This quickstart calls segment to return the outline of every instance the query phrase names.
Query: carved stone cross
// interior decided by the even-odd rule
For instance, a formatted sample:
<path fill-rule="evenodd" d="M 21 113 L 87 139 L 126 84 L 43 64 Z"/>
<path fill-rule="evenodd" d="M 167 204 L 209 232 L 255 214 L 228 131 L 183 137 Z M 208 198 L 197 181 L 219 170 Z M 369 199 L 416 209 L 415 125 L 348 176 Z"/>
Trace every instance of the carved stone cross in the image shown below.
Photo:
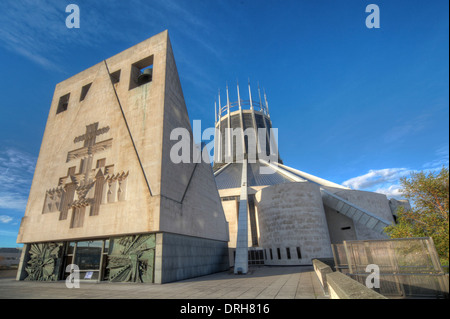
<path fill-rule="evenodd" d="M 99 151 L 101 151 L 111 147 L 112 143 L 112 139 L 111 139 L 96 143 L 96 136 L 109 132 L 109 126 L 103 127 L 105 128 L 98 129 L 98 122 L 91 124 L 86 126 L 86 134 L 79 136 L 74 139 L 74 143 L 84 141 L 84 147 L 68 152 L 66 163 L 74 159 L 80 158 L 91 155 Z"/>
<path fill-rule="evenodd" d="M 75 159 L 81 159 L 78 173 L 76 173 L 76 167 L 70 167 L 66 176 L 61 178 L 58 187 L 47 191 L 45 200 L 43 213 L 55 211 L 59 211 L 60 215 L 59 219 L 63 220 L 67 219 L 70 210 L 72 210 L 71 227 L 82 227 L 86 209 L 90 205 L 89 215 L 94 216 L 99 214 L 99 209 L 103 199 L 108 202 L 112 202 L 125 199 L 124 192 L 126 188 L 126 180 L 128 173 L 114 174 L 112 170 L 113 164 L 105 168 L 106 160 L 102 159 L 97 162 L 97 168 L 93 169 L 93 164 L 94 154 L 106 150 L 112 146 L 112 138 L 100 142 L 96 142 L 96 137 L 109 131 L 109 125 L 98 130 L 98 122 L 86 126 L 86 133 L 75 138 L 74 143 L 85 142 L 81 148 L 68 152 L 66 163 Z M 104 186 L 108 187 L 108 196 L 104 195 Z M 110 191 L 114 188 L 114 192 Z"/>
<path fill-rule="evenodd" d="M 96 136 L 99 135 L 106 133 L 109 131 L 109 126 L 105 127 L 101 129 L 97 129 L 98 127 L 98 122 L 94 123 L 86 126 L 86 133 L 83 135 L 79 136 L 74 139 L 74 143 L 76 143 L 84 140 L 84 147 L 91 147 L 95 144 Z"/>

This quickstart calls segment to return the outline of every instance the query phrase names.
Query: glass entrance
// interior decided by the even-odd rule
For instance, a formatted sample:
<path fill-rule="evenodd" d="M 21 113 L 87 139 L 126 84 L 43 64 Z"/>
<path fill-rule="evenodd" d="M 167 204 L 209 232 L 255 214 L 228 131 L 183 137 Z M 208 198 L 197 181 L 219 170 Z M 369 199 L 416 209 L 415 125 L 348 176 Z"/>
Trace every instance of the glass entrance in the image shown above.
<path fill-rule="evenodd" d="M 64 257 L 64 280 L 70 275 L 70 271 L 66 269 L 69 264 L 74 264 L 78 267 L 79 279 L 83 281 L 98 281 L 103 279 L 105 271 L 105 268 L 109 245 L 109 239 L 104 240 L 83 241 L 75 242 L 71 242 L 67 243 L 65 256 Z"/>

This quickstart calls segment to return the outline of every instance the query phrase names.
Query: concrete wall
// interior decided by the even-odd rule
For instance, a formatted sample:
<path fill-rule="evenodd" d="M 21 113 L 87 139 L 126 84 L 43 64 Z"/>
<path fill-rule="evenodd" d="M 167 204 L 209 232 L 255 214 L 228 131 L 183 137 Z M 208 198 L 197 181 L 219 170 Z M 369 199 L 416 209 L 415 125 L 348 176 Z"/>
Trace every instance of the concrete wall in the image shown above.
<path fill-rule="evenodd" d="M 336 188 L 326 187 L 326 189 L 373 214 L 393 223 L 394 221 L 391 209 L 386 195 L 372 192 L 353 190 L 344 190 Z M 346 231 L 340 230 L 340 225 L 344 225 L 347 221 L 350 226 L 350 223 L 345 216 L 336 217 L 337 212 L 331 209 L 327 209 L 327 214 L 328 224 L 332 225 L 334 221 L 338 221 L 339 226 L 335 225 L 332 226 L 330 232 L 332 232 L 333 242 L 334 243 L 342 242 L 342 240 L 347 240 L 384 239 L 389 237 L 385 234 L 381 234 L 370 229 L 356 222 L 353 223 L 355 232 L 354 233 Z"/>
<path fill-rule="evenodd" d="M 327 274 L 333 273 L 333 271 L 330 266 L 316 259 L 312 260 L 313 264 L 314 270 L 318 278 L 321 283 L 323 290 L 324 288 L 325 295 L 329 295 L 327 280 L 326 278 Z"/>
<path fill-rule="evenodd" d="M 229 238 L 228 230 L 228 226 L 214 179 L 211 166 L 207 163 L 199 163 L 194 171 L 188 188 L 185 195 L 182 204 L 166 197 L 161 197 L 160 230 L 163 231 L 207 238 L 228 242 Z M 165 182 L 176 184 L 177 179 Z"/>
<path fill-rule="evenodd" d="M 389 201 L 389 205 L 391 209 L 392 214 L 397 217 L 397 210 L 399 207 L 403 207 L 406 210 L 410 210 L 411 208 L 410 202 L 407 200 L 397 200 L 393 198 L 392 197 Z"/>
<path fill-rule="evenodd" d="M 238 218 L 239 200 L 235 199 L 231 200 L 222 201 L 222 207 L 223 207 L 226 219 L 229 226 L 229 248 L 236 248 L 237 235 L 238 227 Z M 255 225 L 252 225 L 250 215 L 250 210 L 248 210 L 248 247 L 253 247 L 252 231 L 259 233 L 258 222 L 258 212 L 255 206 Z"/>
<path fill-rule="evenodd" d="M 158 233 L 156 239 L 155 266 L 155 283 L 166 283 L 204 275 L 222 271 L 229 269 L 228 252 L 227 242 L 212 240 L 202 238 L 166 233 Z"/>
<path fill-rule="evenodd" d="M 106 66 L 103 61 L 56 85 L 53 99 L 50 109 L 25 213 L 21 225 L 17 241 L 21 243 L 99 237 L 154 231 L 159 228 L 159 196 L 161 180 L 161 162 L 164 101 L 164 91 L 166 56 L 167 32 L 163 32 L 106 60 L 110 73 L 120 70 L 120 81 L 114 85 L 121 102 L 119 106 Z M 121 172 L 129 172 L 125 200 L 101 205 L 98 216 L 89 216 L 89 211 L 85 212 L 83 227 L 71 228 L 71 210 L 65 220 L 60 220 L 58 211 L 43 214 L 43 208 L 47 190 L 57 187 L 60 178 L 66 176 L 69 167 L 76 167 L 77 173 L 80 168 L 80 159 L 68 160 L 68 153 L 83 146 L 82 142 L 75 143 L 74 138 L 83 135 L 86 131 L 86 126 L 96 122 L 100 123 L 98 128 L 109 127 L 107 132 L 97 136 L 96 143 L 112 139 L 111 147 L 93 154 L 93 169 L 98 159 L 106 158 L 106 165 L 114 165 L 114 174 Z M 132 64 L 153 55 L 153 81 L 130 90 Z M 56 114 L 60 97 L 70 92 L 69 104 L 66 111 Z M 88 83 L 92 83 L 88 93 L 83 101 L 79 100 L 82 87 Z M 153 196 L 150 195 L 145 176 L 150 186 Z"/>
<path fill-rule="evenodd" d="M 353 220 L 350 218 L 337 212 L 337 211 L 324 205 L 325 213 L 327 221 L 330 236 L 330 240 L 332 244 L 342 243 L 343 240 L 356 240 L 356 231 Z"/>
<path fill-rule="evenodd" d="M 338 272 L 335 272 L 326 274 L 326 278 L 330 299 L 389 299 L 384 296 L 356 281 L 342 273 Z"/>
<path fill-rule="evenodd" d="M 260 234 L 259 242 L 261 247 L 265 249 L 268 257 L 264 264 L 271 265 L 285 265 L 312 264 L 312 258 L 332 257 L 329 234 L 319 186 L 306 182 L 298 183 L 289 183 L 270 186 L 258 191 L 255 196 L 258 213 Z M 301 260 L 297 255 L 297 246 L 301 252 Z M 291 258 L 288 257 L 286 248 L 289 248 Z M 269 257 L 271 248 L 273 259 Z M 278 247 L 280 251 L 280 260 L 278 256 Z"/>
<path fill-rule="evenodd" d="M 235 248 L 236 246 L 237 235 L 238 225 L 237 221 L 238 213 L 238 209 L 239 201 L 236 199 L 232 199 L 234 200 L 230 200 L 222 201 L 222 206 L 224 210 L 225 216 L 229 226 L 229 242 L 228 244 L 230 248 Z"/>
<path fill-rule="evenodd" d="M 162 153 L 161 190 L 161 194 L 177 201 L 181 201 L 188 185 L 192 173 L 195 168 L 195 164 L 193 160 L 193 144 L 194 144 L 190 122 L 174 57 L 170 42 L 167 42 L 164 95 L 164 122 L 162 146 Z M 170 152 L 173 146 L 177 144 L 179 140 L 171 140 L 170 137 L 172 131 L 179 128 L 184 128 L 190 133 L 189 154 L 190 161 L 187 163 L 174 163 L 170 156 Z"/>
<path fill-rule="evenodd" d="M 227 225 L 211 169 L 202 164 L 173 164 L 169 156 L 172 143 L 169 132 L 175 127 L 182 127 L 191 131 L 185 103 L 167 31 L 164 31 L 106 60 L 107 64 L 101 62 L 56 85 L 37 163 L 26 210 L 21 224 L 17 241 L 21 243 L 87 239 L 148 232 L 166 231 L 228 241 Z M 75 138 L 86 133 L 86 126 L 97 122 L 100 128 L 110 128 L 96 137 L 96 143 L 112 140 L 109 148 L 101 149 L 92 155 L 92 169 L 89 173 L 89 179 L 94 180 L 98 171 L 96 164 L 99 159 L 106 159 L 106 166 L 114 165 L 114 175 L 121 172 L 128 173 L 125 196 L 122 201 L 102 202 L 97 215 L 91 215 L 87 205 L 82 226 L 73 227 L 72 217 L 76 213 L 70 208 L 67 218 L 61 220 L 59 210 L 43 213 L 47 191 L 57 187 L 61 178 L 67 175 L 70 167 L 80 170 L 82 157 L 68 160 L 68 153 L 83 147 L 83 142 L 76 142 Z M 137 87 L 131 86 L 136 64 L 153 63 L 153 78 L 151 82 Z M 57 113 L 60 97 L 70 93 L 67 111 Z M 112 85 L 109 74 L 120 70 L 120 81 Z M 80 101 L 82 86 L 92 83 L 84 100 Z M 86 196 L 87 202 L 95 200 L 93 187 Z M 74 195 L 74 201 L 82 196 L 81 192 Z M 65 182 L 70 182 L 71 177 L 67 177 Z"/>

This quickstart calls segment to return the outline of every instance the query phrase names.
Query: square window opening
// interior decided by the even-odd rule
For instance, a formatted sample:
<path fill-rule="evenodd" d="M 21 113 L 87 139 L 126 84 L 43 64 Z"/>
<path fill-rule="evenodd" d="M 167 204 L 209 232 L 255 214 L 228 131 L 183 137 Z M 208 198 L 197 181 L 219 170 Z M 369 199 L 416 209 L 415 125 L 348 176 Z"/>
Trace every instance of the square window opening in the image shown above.
<path fill-rule="evenodd" d="M 153 55 L 149 56 L 131 65 L 130 80 L 130 84 L 129 88 L 130 90 L 142 85 L 146 84 L 152 81 L 153 77 Z"/>
<path fill-rule="evenodd" d="M 119 83 L 120 80 L 121 70 L 117 70 L 119 71 L 116 71 L 110 74 L 110 78 L 113 85 L 114 84 Z"/>
<path fill-rule="evenodd" d="M 80 102 L 84 100 L 92 84 L 93 83 L 90 83 L 82 87 L 81 93 L 80 96 Z"/>
<path fill-rule="evenodd" d="M 69 93 L 65 95 L 60 97 L 58 105 L 56 114 L 66 111 L 68 108 L 69 99 L 70 97 L 70 93 Z"/>

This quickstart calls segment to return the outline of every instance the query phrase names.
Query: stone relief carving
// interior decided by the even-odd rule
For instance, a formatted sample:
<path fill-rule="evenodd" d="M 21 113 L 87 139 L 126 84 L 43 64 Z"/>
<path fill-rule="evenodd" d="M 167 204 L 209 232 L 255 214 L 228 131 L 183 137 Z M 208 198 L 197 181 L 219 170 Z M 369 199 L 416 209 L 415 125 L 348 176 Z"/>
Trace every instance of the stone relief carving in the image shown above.
<path fill-rule="evenodd" d="M 70 162 L 78 159 L 80 160 L 79 170 L 76 174 L 76 166 L 71 166 L 68 170 L 67 175 L 59 179 L 58 187 L 53 189 L 47 190 L 42 213 L 56 212 L 60 212 L 59 220 L 66 220 L 72 211 L 70 228 L 82 227 L 85 219 L 86 211 L 91 216 L 98 216 L 102 204 L 125 200 L 126 196 L 126 181 L 128 176 L 128 172 L 120 172 L 113 175 L 113 169 L 114 165 L 106 165 L 106 158 L 97 161 L 97 167 L 93 168 L 94 155 L 109 149 L 112 145 L 113 138 L 98 142 L 96 141 L 97 137 L 110 131 L 109 126 L 98 129 L 99 123 L 97 122 L 86 126 L 86 133 L 75 138 L 74 143 L 84 142 L 84 146 L 68 153 L 66 162 Z"/>
<path fill-rule="evenodd" d="M 46 197 L 44 203 L 43 213 L 45 213 L 59 211 L 61 203 L 62 198 L 64 193 L 64 189 L 62 187 L 58 187 L 46 191 Z"/>
<path fill-rule="evenodd" d="M 63 245 L 62 243 L 36 243 L 31 245 L 29 253 L 30 259 L 27 264 L 29 265 L 25 269 L 28 275 L 24 280 L 45 281 L 53 281 L 57 280 L 58 276 L 58 262 L 59 262 Z"/>
<path fill-rule="evenodd" d="M 112 251 L 108 258 L 107 270 L 109 271 L 109 280 L 113 282 L 153 282 L 153 273 L 154 261 L 155 243 L 156 239 L 155 234 L 151 234 L 147 235 L 136 235 L 123 237 L 114 239 Z"/>

